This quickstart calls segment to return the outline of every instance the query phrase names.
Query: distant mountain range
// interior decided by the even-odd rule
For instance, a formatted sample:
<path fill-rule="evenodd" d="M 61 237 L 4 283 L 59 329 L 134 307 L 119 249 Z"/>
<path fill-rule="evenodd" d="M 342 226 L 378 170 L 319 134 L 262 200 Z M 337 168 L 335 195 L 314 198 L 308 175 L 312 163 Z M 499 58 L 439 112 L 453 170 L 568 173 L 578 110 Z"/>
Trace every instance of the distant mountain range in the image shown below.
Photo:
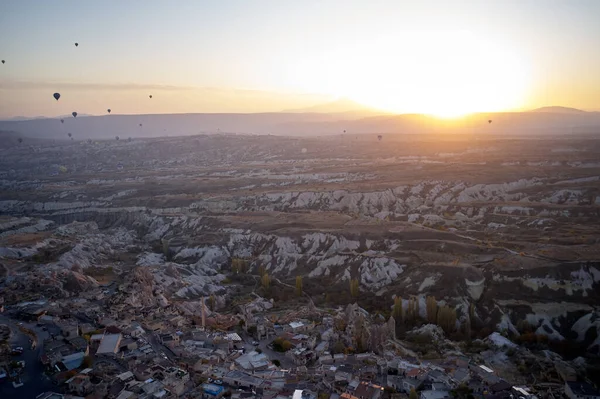
<path fill-rule="evenodd" d="M 70 132 L 76 140 L 87 139 L 111 139 L 115 137 L 150 137 L 222 133 L 251 134 L 267 134 L 305 136 L 348 134 L 414 134 L 443 132 L 458 133 L 483 133 L 516 135 L 549 134 L 554 135 L 580 133 L 600 134 L 600 112 L 589 112 L 563 107 L 546 107 L 524 112 L 481 113 L 454 120 L 447 120 L 419 114 L 406 114 L 398 115 L 378 113 L 348 100 L 339 100 L 334 102 L 304 109 L 269 113 L 218 113 L 130 115 L 114 115 L 66 117 L 64 123 L 59 122 L 60 117 L 23 120 L 0 121 L 0 131 L 10 131 L 34 138 L 67 139 Z"/>
<path fill-rule="evenodd" d="M 546 106 L 548 107 L 543 107 L 531 110 L 528 112 L 535 112 L 556 113 L 562 113 L 577 114 L 586 113 L 586 111 L 574 108 L 565 107 L 559 106 Z"/>
<path fill-rule="evenodd" d="M 305 108 L 299 109 L 284 110 L 283 113 L 317 113 L 340 114 L 347 116 L 363 117 L 370 116 L 392 114 L 365 106 L 349 99 L 343 98 L 334 101 Z"/>

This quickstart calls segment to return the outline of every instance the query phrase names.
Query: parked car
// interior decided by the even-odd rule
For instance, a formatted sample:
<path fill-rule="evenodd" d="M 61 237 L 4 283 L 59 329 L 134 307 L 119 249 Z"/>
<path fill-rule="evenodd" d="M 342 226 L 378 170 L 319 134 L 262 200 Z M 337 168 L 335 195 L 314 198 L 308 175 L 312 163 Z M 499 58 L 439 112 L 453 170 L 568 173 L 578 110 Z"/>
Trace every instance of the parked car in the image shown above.
<path fill-rule="evenodd" d="M 214 380 L 213 383 L 217 385 L 221 385 L 223 384 L 222 380 Z"/>

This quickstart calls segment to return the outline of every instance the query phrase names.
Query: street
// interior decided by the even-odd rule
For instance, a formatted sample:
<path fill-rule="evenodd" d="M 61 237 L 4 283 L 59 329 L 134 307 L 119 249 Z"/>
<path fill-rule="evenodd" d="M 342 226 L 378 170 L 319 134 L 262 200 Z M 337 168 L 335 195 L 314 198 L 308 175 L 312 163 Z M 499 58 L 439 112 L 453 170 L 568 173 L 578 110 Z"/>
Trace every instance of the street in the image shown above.
<path fill-rule="evenodd" d="M 24 385 L 18 388 L 14 388 L 11 382 L 7 379 L 0 383 L 0 397 L 4 399 L 17 398 L 34 398 L 39 394 L 56 388 L 48 378 L 43 374 L 44 368 L 39 359 L 43 349 L 43 341 L 49 335 L 33 324 L 29 323 L 23 323 L 23 326 L 35 332 L 37 336 L 38 346 L 32 350 L 30 337 L 19 330 L 18 321 L 13 320 L 3 315 L 0 315 L 0 324 L 6 324 L 11 328 L 12 334 L 9 342 L 11 347 L 20 346 L 24 348 L 24 353 L 18 356 L 13 356 L 11 360 L 18 361 L 25 360 L 25 369 L 21 377 L 21 379 Z"/>

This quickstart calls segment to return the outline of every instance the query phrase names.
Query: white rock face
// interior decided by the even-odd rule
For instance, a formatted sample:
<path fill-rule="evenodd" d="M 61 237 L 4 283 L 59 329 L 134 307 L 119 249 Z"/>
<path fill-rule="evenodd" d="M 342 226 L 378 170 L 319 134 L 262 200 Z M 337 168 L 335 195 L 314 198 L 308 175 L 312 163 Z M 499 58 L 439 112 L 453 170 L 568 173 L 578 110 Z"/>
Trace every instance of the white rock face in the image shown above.
<path fill-rule="evenodd" d="M 482 280 L 476 281 L 471 281 L 467 279 L 465 279 L 465 283 L 467 287 L 467 291 L 469 295 L 473 300 L 478 301 L 481 296 L 482 295 L 485 288 L 485 278 L 480 279 Z"/>
<path fill-rule="evenodd" d="M 432 275 L 434 276 L 429 276 L 424 278 L 424 279 L 420 285 L 418 291 L 421 292 L 430 287 L 434 286 L 437 281 L 439 277 L 439 275 Z"/>
<path fill-rule="evenodd" d="M 502 347 L 513 348 L 519 346 L 515 344 L 508 339 L 496 332 L 494 332 L 487 337 L 488 340 L 496 346 L 502 348 Z"/>
<path fill-rule="evenodd" d="M 399 265 L 393 260 L 385 258 L 371 258 L 363 261 L 359 268 L 359 272 L 361 277 L 361 284 L 371 289 L 375 290 L 388 285 L 395 281 L 403 271 L 405 265 Z"/>

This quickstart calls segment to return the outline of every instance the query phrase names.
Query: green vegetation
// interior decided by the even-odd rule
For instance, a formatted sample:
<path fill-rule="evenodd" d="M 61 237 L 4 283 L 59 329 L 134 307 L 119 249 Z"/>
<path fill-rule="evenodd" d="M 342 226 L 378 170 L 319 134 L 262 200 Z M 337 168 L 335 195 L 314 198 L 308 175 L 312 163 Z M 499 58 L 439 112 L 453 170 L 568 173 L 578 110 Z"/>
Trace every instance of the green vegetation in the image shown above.
<path fill-rule="evenodd" d="M 236 274 L 245 273 L 247 272 L 248 266 L 248 261 L 240 258 L 232 258 L 231 265 L 232 272 Z"/>
<path fill-rule="evenodd" d="M 163 239 L 161 240 L 162 250 L 166 260 L 169 261 L 171 261 L 172 257 L 172 252 L 170 249 L 170 240 L 168 239 Z"/>
<path fill-rule="evenodd" d="M 436 323 L 437 319 L 438 307 L 437 302 L 435 296 L 426 296 L 426 301 L 427 319 L 429 323 Z"/>
<path fill-rule="evenodd" d="M 359 293 L 359 283 L 358 279 L 351 279 L 350 282 L 350 293 L 353 299 L 355 299 L 358 297 Z"/>
<path fill-rule="evenodd" d="M 448 334 L 452 333 L 456 328 L 456 323 L 457 317 L 456 310 L 448 306 L 443 306 L 438 309 L 437 318 L 437 324 Z"/>
<path fill-rule="evenodd" d="M 273 346 L 273 350 L 280 352 L 286 352 L 292 348 L 292 343 L 280 337 L 279 337 L 274 340 L 272 344 Z"/>
<path fill-rule="evenodd" d="M 398 321 L 402 321 L 404 317 L 404 313 L 403 309 L 402 298 L 398 295 L 394 300 L 393 315 L 394 319 Z"/>
<path fill-rule="evenodd" d="M 298 296 L 302 296 L 303 292 L 303 283 L 302 276 L 297 276 L 295 285 L 296 287 L 296 295 Z"/>
<path fill-rule="evenodd" d="M 262 286 L 265 291 L 269 290 L 271 283 L 271 279 L 269 275 L 265 272 L 262 276 L 261 278 L 261 282 Z"/>

